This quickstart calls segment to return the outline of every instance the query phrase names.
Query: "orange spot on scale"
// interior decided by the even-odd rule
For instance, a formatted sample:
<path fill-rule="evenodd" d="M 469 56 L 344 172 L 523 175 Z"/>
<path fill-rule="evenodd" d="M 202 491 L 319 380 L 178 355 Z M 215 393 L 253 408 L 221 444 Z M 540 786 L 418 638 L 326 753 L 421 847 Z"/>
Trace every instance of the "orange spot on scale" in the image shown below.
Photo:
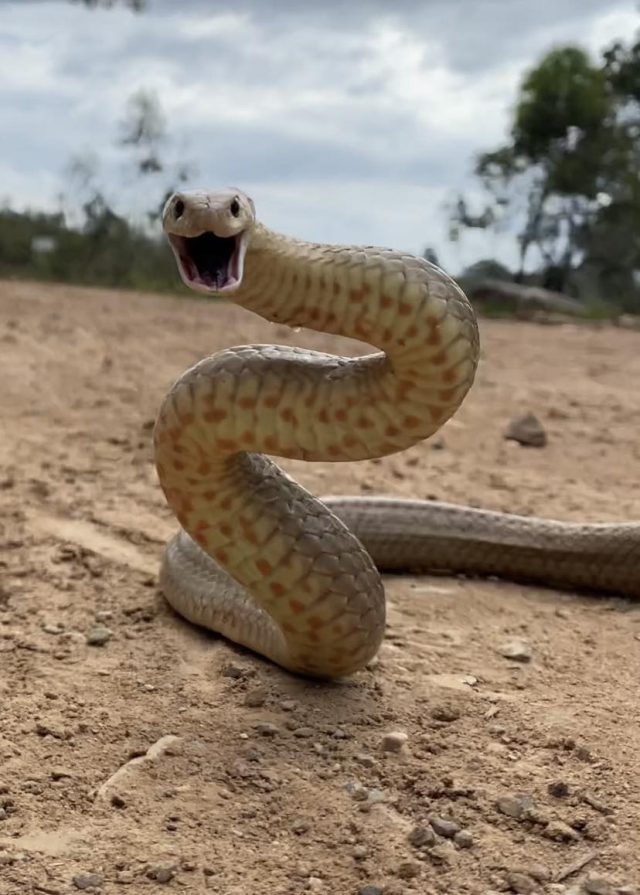
<path fill-rule="evenodd" d="M 395 437 L 400 434 L 400 430 L 396 426 L 390 425 L 385 428 L 384 435 L 388 437 Z"/>
<path fill-rule="evenodd" d="M 435 407 L 431 407 L 429 410 L 433 422 L 438 423 L 442 421 L 445 416 L 447 411 L 446 408 Z"/>
<path fill-rule="evenodd" d="M 398 305 L 398 316 L 408 316 L 413 309 L 413 305 L 407 302 L 400 301 Z"/>
<path fill-rule="evenodd" d="M 264 398 L 264 405 L 268 408 L 272 409 L 278 406 L 279 400 L 278 396 L 271 395 Z"/>
<path fill-rule="evenodd" d="M 233 500 L 231 496 L 225 496 L 220 503 L 221 509 L 226 510 L 230 510 L 233 505 Z"/>
<path fill-rule="evenodd" d="M 370 429 L 373 425 L 370 420 L 363 416 L 360 416 L 355 422 L 356 427 L 363 429 Z"/>
<path fill-rule="evenodd" d="M 224 550 L 217 550 L 213 552 L 215 558 L 219 563 L 224 564 L 228 562 L 228 553 Z"/>
<path fill-rule="evenodd" d="M 289 607 L 291 611 L 295 614 L 299 614 L 303 612 L 305 608 L 305 604 L 300 601 L 294 598 L 289 600 Z"/>
<path fill-rule="evenodd" d="M 352 289 L 349 293 L 349 298 L 352 303 L 363 303 L 365 296 L 364 289 Z"/>
<path fill-rule="evenodd" d="M 177 471 L 182 471 L 185 469 L 185 465 L 182 461 L 178 460 L 174 460 L 172 464 L 174 470 Z"/>
<path fill-rule="evenodd" d="M 258 544 L 258 538 L 256 534 L 255 529 L 250 525 L 246 523 L 241 523 L 243 534 L 246 540 L 254 546 Z"/>
<path fill-rule="evenodd" d="M 361 323 L 357 323 L 354 327 L 354 335 L 358 336 L 364 339 L 370 338 L 371 332 L 370 328 L 367 324 Z"/>
<path fill-rule="evenodd" d="M 336 323 L 337 319 L 337 316 L 334 312 L 330 312 L 327 316 L 326 321 L 328 325 L 332 325 Z"/>
<path fill-rule="evenodd" d="M 264 444 L 265 450 L 273 453 L 277 453 L 280 451 L 280 447 L 275 437 L 270 435 L 267 435 L 264 440 Z"/>
<path fill-rule="evenodd" d="M 290 634 L 295 633 L 296 630 L 295 627 L 288 622 L 285 621 L 281 623 L 281 629 L 285 632 Z"/>
<path fill-rule="evenodd" d="M 231 452 L 238 451 L 239 447 L 236 441 L 231 439 L 222 438 L 218 438 L 216 441 L 216 446 L 218 450 L 226 452 Z"/>
<path fill-rule="evenodd" d="M 253 432 L 247 430 L 241 434 L 239 439 L 242 444 L 249 446 L 255 445 L 255 436 Z"/>
<path fill-rule="evenodd" d="M 228 414 L 226 410 L 218 408 L 207 411 L 203 415 L 203 419 L 207 422 L 219 422 L 227 418 Z"/>
<path fill-rule="evenodd" d="M 183 426 L 187 426 L 193 424 L 194 420 L 194 413 L 186 413 L 178 417 L 180 421 Z"/>
<path fill-rule="evenodd" d="M 227 523 L 221 523 L 219 527 L 220 532 L 226 537 L 230 537 L 232 534 L 232 527 Z"/>
<path fill-rule="evenodd" d="M 331 457 L 336 457 L 341 456 L 341 451 L 338 445 L 331 444 L 327 446 L 327 454 Z"/>
<path fill-rule="evenodd" d="M 298 423 L 298 420 L 292 409 L 287 407 L 281 411 L 280 415 L 283 420 L 290 423 L 294 424 L 294 425 Z"/>
<path fill-rule="evenodd" d="M 354 397 L 350 396 L 349 395 L 346 399 L 346 404 L 348 408 L 352 408 L 358 405 L 358 399 Z"/>
<path fill-rule="evenodd" d="M 202 476 L 208 476 L 211 472 L 211 465 L 206 462 L 201 462 L 196 471 Z"/>
<path fill-rule="evenodd" d="M 358 439 L 350 434 L 346 434 L 342 440 L 342 442 L 346 448 L 350 448 L 355 447 L 360 443 Z"/>
<path fill-rule="evenodd" d="M 327 410 L 324 407 L 319 411 L 318 416 L 318 420 L 323 423 L 327 423 L 329 422 L 329 418 Z"/>
<path fill-rule="evenodd" d="M 217 498 L 217 492 L 216 492 L 212 490 L 208 490 L 204 492 L 203 491 L 202 497 L 207 501 L 215 501 Z"/>
<path fill-rule="evenodd" d="M 318 320 L 320 316 L 320 312 L 317 308 L 313 308 L 310 312 L 309 316 L 311 321 L 316 321 Z"/>
<path fill-rule="evenodd" d="M 386 309 L 392 306 L 393 300 L 390 296 L 386 295 L 382 295 L 380 300 L 380 304 L 381 308 Z"/>
<path fill-rule="evenodd" d="M 444 402 L 447 403 L 451 402 L 456 393 L 457 389 L 455 388 L 448 388 L 450 389 L 441 390 L 439 393 L 439 399 Z"/>
<path fill-rule="evenodd" d="M 269 561 L 264 558 L 261 558 L 256 561 L 256 566 L 262 575 L 267 576 L 271 574 L 273 570 L 273 567 Z"/>
<path fill-rule="evenodd" d="M 336 281 L 334 281 L 333 284 L 333 294 L 336 296 L 340 294 L 341 292 L 341 288 L 340 284 Z"/>
<path fill-rule="evenodd" d="M 336 420 L 341 421 L 341 422 L 346 420 L 347 418 L 347 413 L 346 409 L 342 408 L 341 408 L 336 411 L 334 415 Z"/>
<path fill-rule="evenodd" d="M 272 594 L 277 597 L 281 596 L 285 593 L 285 589 L 283 585 L 277 581 L 273 581 L 275 582 L 271 582 L 269 586 Z"/>
<path fill-rule="evenodd" d="M 456 381 L 456 372 L 454 368 L 451 368 L 443 372 L 442 377 L 442 381 L 450 383 Z"/>
<path fill-rule="evenodd" d="M 181 455 L 185 453 L 185 449 L 184 446 L 178 443 L 175 443 L 172 447 L 173 453 L 176 454 Z"/>
<path fill-rule="evenodd" d="M 414 338 L 418 333 L 418 327 L 414 324 L 409 327 L 409 328 L 406 333 L 406 337 L 409 338 Z"/>
<path fill-rule="evenodd" d="M 196 542 L 205 547 L 207 543 L 207 536 L 205 532 L 195 532 L 193 537 Z"/>
<path fill-rule="evenodd" d="M 315 616 L 310 616 L 307 620 L 307 624 L 310 629 L 316 630 L 324 626 L 324 622 L 322 618 L 314 615 Z"/>
<path fill-rule="evenodd" d="M 255 408 L 257 402 L 255 398 L 251 397 L 244 397 L 239 399 L 239 406 L 244 409 L 251 409 Z"/>
<path fill-rule="evenodd" d="M 446 352 L 442 351 L 436 354 L 431 357 L 430 362 L 434 365 L 441 365 L 445 363 L 447 358 Z"/>
<path fill-rule="evenodd" d="M 390 328 L 385 328 L 382 333 L 382 337 L 383 341 L 388 342 L 391 340 L 392 336 L 392 332 Z"/>
<path fill-rule="evenodd" d="M 417 428 L 421 425 L 421 421 L 419 417 L 412 415 L 404 416 L 403 425 L 409 428 Z"/>
<path fill-rule="evenodd" d="M 320 639 L 319 635 L 316 631 L 310 630 L 312 631 L 308 631 L 306 636 L 308 641 L 312 643 L 318 643 Z"/>

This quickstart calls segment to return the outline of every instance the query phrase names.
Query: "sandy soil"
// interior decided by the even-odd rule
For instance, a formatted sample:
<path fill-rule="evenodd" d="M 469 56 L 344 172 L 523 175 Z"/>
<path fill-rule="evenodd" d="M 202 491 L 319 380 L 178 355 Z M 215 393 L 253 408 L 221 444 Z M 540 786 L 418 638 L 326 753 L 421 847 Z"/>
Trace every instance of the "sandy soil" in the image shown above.
<path fill-rule="evenodd" d="M 159 556 L 175 526 L 156 482 L 149 433 L 163 393 L 186 365 L 222 346 L 250 341 L 292 342 L 332 350 L 358 351 L 355 344 L 274 327 L 230 306 L 148 295 L 7 283 L 0 285 L 0 506 L 0 894 L 181 891 L 242 895 L 465 893 L 526 892 L 630 894 L 640 879 L 640 608 L 619 599 L 597 599 L 504 583 L 438 578 L 388 580 L 389 634 L 375 666 L 342 684 L 322 685 L 300 680 L 176 618 L 155 588 Z M 616 329 L 484 322 L 482 364 L 475 389 L 456 418 L 431 442 L 379 463 L 287 465 L 311 490 L 435 497 L 492 508 L 569 519 L 631 519 L 639 515 L 640 336 Z M 502 437 L 509 418 L 528 410 L 538 415 L 550 436 L 546 449 L 527 449 Z M 530 663 L 510 661 L 499 653 L 502 643 L 523 637 L 533 649 Z M 384 751 L 385 736 L 397 731 L 408 735 L 399 752 Z"/>

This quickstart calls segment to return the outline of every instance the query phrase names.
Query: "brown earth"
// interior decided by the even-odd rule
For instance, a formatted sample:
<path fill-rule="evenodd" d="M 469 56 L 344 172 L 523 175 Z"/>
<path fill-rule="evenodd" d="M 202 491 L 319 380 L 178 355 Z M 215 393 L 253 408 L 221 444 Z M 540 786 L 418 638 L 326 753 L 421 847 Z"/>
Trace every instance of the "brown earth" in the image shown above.
<path fill-rule="evenodd" d="M 438 578 L 388 580 L 389 631 L 378 662 L 341 685 L 303 681 L 182 621 L 169 610 L 155 586 L 162 546 L 176 527 L 156 481 L 149 439 L 154 414 L 171 381 L 191 362 L 223 346 L 251 341 L 291 342 L 332 350 L 358 351 L 355 344 L 267 325 L 240 309 L 196 300 L 8 282 L 0 286 L 0 506 L 0 893 L 141 892 L 181 891 L 242 895 L 465 893 L 632 893 L 640 880 L 640 609 L 620 599 L 577 596 L 507 583 Z M 372 492 L 446 499 L 495 509 L 587 520 L 633 519 L 639 515 L 640 336 L 611 328 L 483 322 L 483 361 L 476 384 L 460 413 L 431 442 L 378 463 L 286 466 L 314 492 Z M 529 450 L 502 438 L 510 418 L 533 411 L 548 429 L 548 447 Z M 523 637 L 533 649 L 530 663 L 507 660 L 499 652 L 503 642 Z M 382 751 L 384 736 L 396 730 L 408 735 L 400 752 Z"/>

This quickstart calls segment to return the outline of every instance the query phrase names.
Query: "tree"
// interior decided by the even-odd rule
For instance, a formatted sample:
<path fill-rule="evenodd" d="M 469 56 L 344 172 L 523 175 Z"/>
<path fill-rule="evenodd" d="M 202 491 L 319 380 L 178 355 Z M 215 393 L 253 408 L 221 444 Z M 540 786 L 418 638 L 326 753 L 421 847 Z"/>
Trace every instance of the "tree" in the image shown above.
<path fill-rule="evenodd" d="M 635 237 L 640 223 L 640 189 L 637 176 L 640 152 L 640 41 L 628 47 L 618 42 L 604 52 L 600 63 L 593 62 L 585 51 L 573 45 L 552 50 L 523 79 L 515 108 L 508 142 L 496 150 L 479 155 L 475 169 L 488 197 L 486 208 L 479 214 L 470 212 L 468 202 L 461 197 L 451 216 L 454 233 L 470 226 L 513 228 L 519 243 L 520 267 L 517 278 L 522 280 L 531 252 L 535 248 L 543 285 L 558 290 L 569 289 L 573 272 L 585 263 L 616 271 L 617 293 L 624 273 L 625 292 L 634 291 L 633 271 L 640 266 L 640 241 Z"/>
<path fill-rule="evenodd" d="M 166 200 L 177 188 L 188 180 L 192 172 L 191 163 L 182 161 L 173 162 L 167 161 L 167 153 L 171 154 L 172 148 L 167 134 L 166 121 L 158 96 L 155 92 L 143 88 L 137 91 L 129 98 L 124 118 L 121 123 L 121 134 L 118 142 L 120 146 L 130 149 L 133 153 L 134 166 L 139 177 L 147 178 L 163 175 L 165 182 L 158 190 L 158 200 L 147 214 L 150 222 L 154 223 L 158 219 Z"/>

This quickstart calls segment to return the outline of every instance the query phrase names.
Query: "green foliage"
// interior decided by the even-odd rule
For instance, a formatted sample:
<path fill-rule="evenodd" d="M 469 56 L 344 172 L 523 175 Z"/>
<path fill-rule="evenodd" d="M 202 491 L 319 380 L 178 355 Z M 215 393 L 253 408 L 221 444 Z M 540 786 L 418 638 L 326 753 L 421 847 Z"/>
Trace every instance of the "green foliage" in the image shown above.
<path fill-rule="evenodd" d="M 640 185 L 637 174 L 640 167 L 640 40 L 628 46 L 619 41 L 603 52 L 601 61 L 594 62 L 582 48 L 570 46 L 553 49 L 525 76 L 515 105 L 509 143 L 478 157 L 475 170 L 487 192 L 488 204 L 480 214 L 471 212 L 462 197 L 452 213 L 452 232 L 473 226 L 515 229 L 520 247 L 520 280 L 533 248 L 542 267 L 540 280 L 551 288 L 583 294 L 585 278 L 576 275 L 587 268 L 598 283 L 599 295 L 629 310 L 640 311 L 640 291 L 635 283 L 640 266 Z"/>

